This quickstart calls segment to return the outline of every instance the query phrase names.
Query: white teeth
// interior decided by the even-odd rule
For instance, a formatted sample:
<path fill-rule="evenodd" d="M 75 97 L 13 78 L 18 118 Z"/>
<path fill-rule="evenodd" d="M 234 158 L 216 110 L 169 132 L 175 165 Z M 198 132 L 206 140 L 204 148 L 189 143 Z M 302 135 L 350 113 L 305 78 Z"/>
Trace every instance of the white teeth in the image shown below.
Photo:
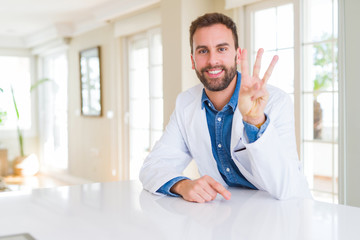
<path fill-rule="evenodd" d="M 215 70 L 211 71 L 207 71 L 211 74 L 217 74 L 221 72 L 223 70 Z"/>

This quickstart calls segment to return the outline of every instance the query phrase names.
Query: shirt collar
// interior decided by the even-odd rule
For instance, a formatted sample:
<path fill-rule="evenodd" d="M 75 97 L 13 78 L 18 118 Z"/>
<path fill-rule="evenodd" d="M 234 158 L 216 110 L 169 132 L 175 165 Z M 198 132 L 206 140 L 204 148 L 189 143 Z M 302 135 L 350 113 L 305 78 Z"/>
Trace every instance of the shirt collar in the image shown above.
<path fill-rule="evenodd" d="M 239 91 L 240 91 L 241 79 L 241 73 L 239 72 L 237 72 L 237 80 L 236 87 L 232 96 L 230 100 L 224 108 L 224 110 L 227 105 L 229 105 L 232 109 L 234 112 L 236 108 L 237 107 Z M 211 104 L 210 107 L 214 107 L 212 103 L 206 94 L 205 89 L 203 89 L 203 91 L 201 101 L 201 109 L 202 109 L 207 105 L 210 103 Z"/>

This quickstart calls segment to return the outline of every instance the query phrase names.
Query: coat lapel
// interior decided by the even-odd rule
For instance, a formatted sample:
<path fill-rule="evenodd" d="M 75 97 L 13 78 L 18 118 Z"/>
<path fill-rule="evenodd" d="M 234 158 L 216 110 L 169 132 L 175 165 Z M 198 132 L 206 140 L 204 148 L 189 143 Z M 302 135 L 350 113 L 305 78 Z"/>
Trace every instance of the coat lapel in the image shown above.
<path fill-rule="evenodd" d="M 205 109 L 201 109 L 201 102 L 202 88 L 201 91 L 196 94 L 196 98 L 192 103 L 187 106 L 184 112 L 185 116 L 186 131 L 186 135 L 188 138 L 188 145 L 190 152 L 198 166 L 201 175 L 208 175 L 212 177 L 217 181 L 225 185 L 226 185 L 221 176 L 218 170 L 217 165 L 212 153 L 211 140 L 208 128 Z"/>
<path fill-rule="evenodd" d="M 240 142 L 243 135 L 244 127 L 242 120 L 242 117 L 240 112 L 238 108 L 237 107 L 234 113 L 232 125 L 231 140 L 231 151 L 233 151 L 235 147 L 239 144 L 239 140 Z"/>

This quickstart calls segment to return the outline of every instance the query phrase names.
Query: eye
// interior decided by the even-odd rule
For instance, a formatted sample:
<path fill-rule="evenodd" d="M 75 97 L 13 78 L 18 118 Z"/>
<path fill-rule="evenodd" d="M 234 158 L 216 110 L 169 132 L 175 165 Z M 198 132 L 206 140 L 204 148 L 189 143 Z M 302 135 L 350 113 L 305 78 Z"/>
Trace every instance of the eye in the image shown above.
<path fill-rule="evenodd" d="M 225 47 L 221 47 L 217 49 L 219 50 L 217 51 L 222 52 L 224 52 L 228 49 Z"/>
<path fill-rule="evenodd" d="M 200 54 L 204 54 L 208 53 L 208 50 L 206 49 L 201 49 L 197 52 Z"/>

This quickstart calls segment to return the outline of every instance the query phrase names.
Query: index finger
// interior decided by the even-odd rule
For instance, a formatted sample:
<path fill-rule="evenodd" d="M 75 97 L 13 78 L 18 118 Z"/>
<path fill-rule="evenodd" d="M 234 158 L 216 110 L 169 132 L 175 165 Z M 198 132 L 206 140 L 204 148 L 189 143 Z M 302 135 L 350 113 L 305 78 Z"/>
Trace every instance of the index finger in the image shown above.
<path fill-rule="evenodd" d="M 240 60 L 241 60 L 240 64 L 241 70 L 241 74 L 244 76 L 249 76 L 249 70 L 247 56 L 247 50 L 245 49 L 243 49 L 241 55 Z"/>
<path fill-rule="evenodd" d="M 208 182 L 211 187 L 217 192 L 223 196 L 226 200 L 230 200 L 231 196 L 231 194 L 226 188 L 216 181 L 214 179 L 210 178 L 207 180 L 209 180 Z"/>

